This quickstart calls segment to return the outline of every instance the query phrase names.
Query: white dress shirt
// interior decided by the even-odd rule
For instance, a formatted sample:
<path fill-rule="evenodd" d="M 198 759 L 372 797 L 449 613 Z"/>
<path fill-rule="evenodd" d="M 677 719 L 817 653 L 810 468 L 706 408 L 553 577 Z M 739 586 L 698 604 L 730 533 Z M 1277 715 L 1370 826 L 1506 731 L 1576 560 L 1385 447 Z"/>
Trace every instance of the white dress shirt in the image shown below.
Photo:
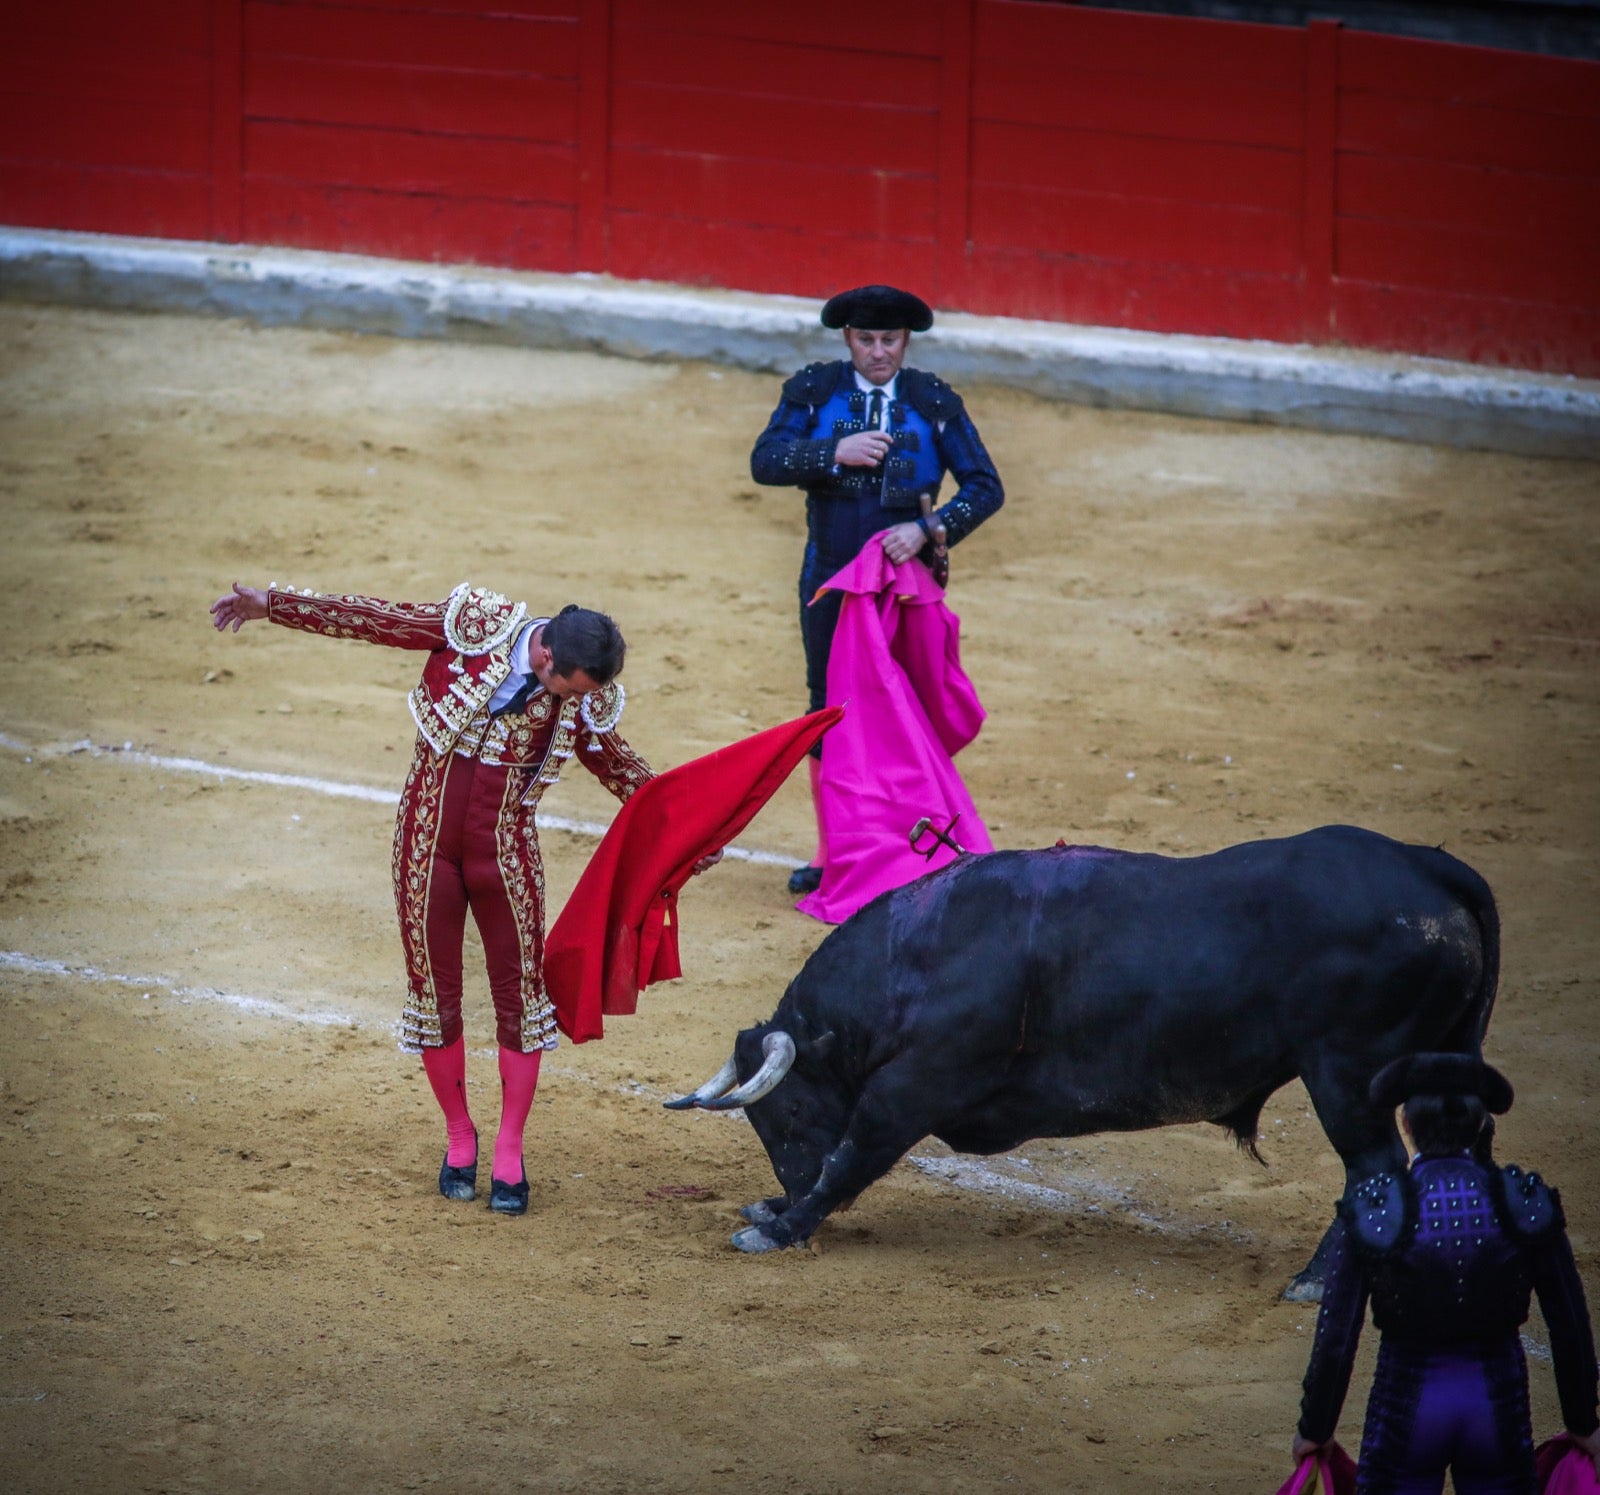
<path fill-rule="evenodd" d="M 887 384 L 879 386 L 872 383 L 857 369 L 852 368 L 856 387 L 869 396 L 875 390 L 881 390 L 884 397 L 880 419 L 877 429 L 888 429 L 890 404 L 895 400 L 898 381 L 898 370 Z"/>
<path fill-rule="evenodd" d="M 532 636 L 539 620 L 532 620 L 525 625 L 513 642 L 510 652 L 511 671 L 490 698 L 489 708 L 492 713 L 507 704 L 532 674 L 529 655 Z M 545 687 L 538 685 L 532 694 L 536 694 Z"/>

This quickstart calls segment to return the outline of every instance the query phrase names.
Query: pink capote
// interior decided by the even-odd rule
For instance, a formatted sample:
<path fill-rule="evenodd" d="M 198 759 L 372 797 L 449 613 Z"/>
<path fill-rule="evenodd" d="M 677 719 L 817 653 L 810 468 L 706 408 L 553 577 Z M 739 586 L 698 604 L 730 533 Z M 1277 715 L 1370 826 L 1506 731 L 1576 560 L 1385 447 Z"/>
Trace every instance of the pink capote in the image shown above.
<path fill-rule="evenodd" d="M 827 687 L 828 705 L 848 705 L 844 720 L 828 735 L 821 762 L 818 805 L 828 851 L 820 887 L 795 905 L 801 911 L 828 923 L 840 923 L 875 897 L 952 861 L 955 854 L 942 845 L 930 860 L 911 850 L 907 836 L 918 819 L 928 815 L 941 827 L 960 814 L 953 836 L 969 851 L 990 852 L 993 844 L 951 759 L 976 736 L 986 715 L 959 658 L 959 622 L 927 568 L 918 561 L 891 564 L 874 536 L 853 561 L 819 588 L 845 593 L 830 656 Z"/>
<path fill-rule="evenodd" d="M 1593 1495 L 1600 1490 L 1600 1483 L 1593 1461 L 1584 1450 L 1564 1433 L 1541 1443 L 1535 1451 L 1539 1487 L 1544 1495 Z"/>
<path fill-rule="evenodd" d="M 1294 1472 L 1279 1488 L 1277 1495 L 1355 1495 L 1356 1464 L 1338 1443 L 1334 1442 L 1318 1452 L 1303 1459 Z"/>

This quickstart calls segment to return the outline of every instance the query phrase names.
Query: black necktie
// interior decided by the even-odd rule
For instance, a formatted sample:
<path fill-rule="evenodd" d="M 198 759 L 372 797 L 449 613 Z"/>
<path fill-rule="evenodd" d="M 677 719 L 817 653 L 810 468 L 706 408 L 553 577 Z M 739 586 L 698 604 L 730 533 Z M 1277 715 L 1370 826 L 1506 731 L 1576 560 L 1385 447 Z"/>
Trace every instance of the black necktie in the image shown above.
<path fill-rule="evenodd" d="M 885 400 L 884 390 L 875 387 L 871 392 L 868 425 L 869 429 L 877 430 L 882 428 L 882 417 Z M 885 498 L 890 467 L 890 463 L 887 455 L 882 462 L 880 473 L 880 502 L 887 502 Z"/>
<path fill-rule="evenodd" d="M 490 712 L 493 719 L 508 714 L 521 712 L 534 692 L 540 689 L 540 683 L 535 676 L 530 673 L 522 685 L 504 705 Z"/>

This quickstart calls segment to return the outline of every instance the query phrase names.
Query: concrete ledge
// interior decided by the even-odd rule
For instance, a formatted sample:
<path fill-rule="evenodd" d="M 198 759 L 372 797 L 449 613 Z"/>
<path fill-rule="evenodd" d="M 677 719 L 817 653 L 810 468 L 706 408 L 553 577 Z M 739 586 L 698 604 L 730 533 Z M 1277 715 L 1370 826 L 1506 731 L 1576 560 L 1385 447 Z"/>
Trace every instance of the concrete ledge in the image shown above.
<path fill-rule="evenodd" d="M 303 251 L 0 228 L 0 297 L 110 308 L 241 317 L 265 325 L 285 325 L 600 351 L 640 358 L 698 359 L 784 374 L 813 358 L 838 356 L 838 337 L 817 325 L 817 303 L 797 298 L 386 260 Z M 918 341 L 917 362 L 960 384 L 997 383 L 1076 403 L 1287 425 L 1538 455 L 1600 459 L 1600 382 L 1426 359 L 1217 338 L 1174 336 L 950 313 Z"/>

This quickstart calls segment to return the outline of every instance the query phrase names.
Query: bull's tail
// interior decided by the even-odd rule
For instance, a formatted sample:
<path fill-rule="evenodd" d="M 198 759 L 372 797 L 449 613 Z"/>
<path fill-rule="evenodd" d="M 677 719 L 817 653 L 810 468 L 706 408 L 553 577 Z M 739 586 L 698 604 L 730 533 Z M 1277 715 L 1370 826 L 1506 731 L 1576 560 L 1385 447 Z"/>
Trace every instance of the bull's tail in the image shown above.
<path fill-rule="evenodd" d="M 1260 1116 L 1266 1102 L 1278 1087 L 1274 1085 L 1248 1097 L 1226 1114 L 1212 1118 L 1214 1124 L 1221 1126 L 1232 1136 L 1237 1146 L 1265 1168 L 1266 1164 L 1258 1148 Z"/>

